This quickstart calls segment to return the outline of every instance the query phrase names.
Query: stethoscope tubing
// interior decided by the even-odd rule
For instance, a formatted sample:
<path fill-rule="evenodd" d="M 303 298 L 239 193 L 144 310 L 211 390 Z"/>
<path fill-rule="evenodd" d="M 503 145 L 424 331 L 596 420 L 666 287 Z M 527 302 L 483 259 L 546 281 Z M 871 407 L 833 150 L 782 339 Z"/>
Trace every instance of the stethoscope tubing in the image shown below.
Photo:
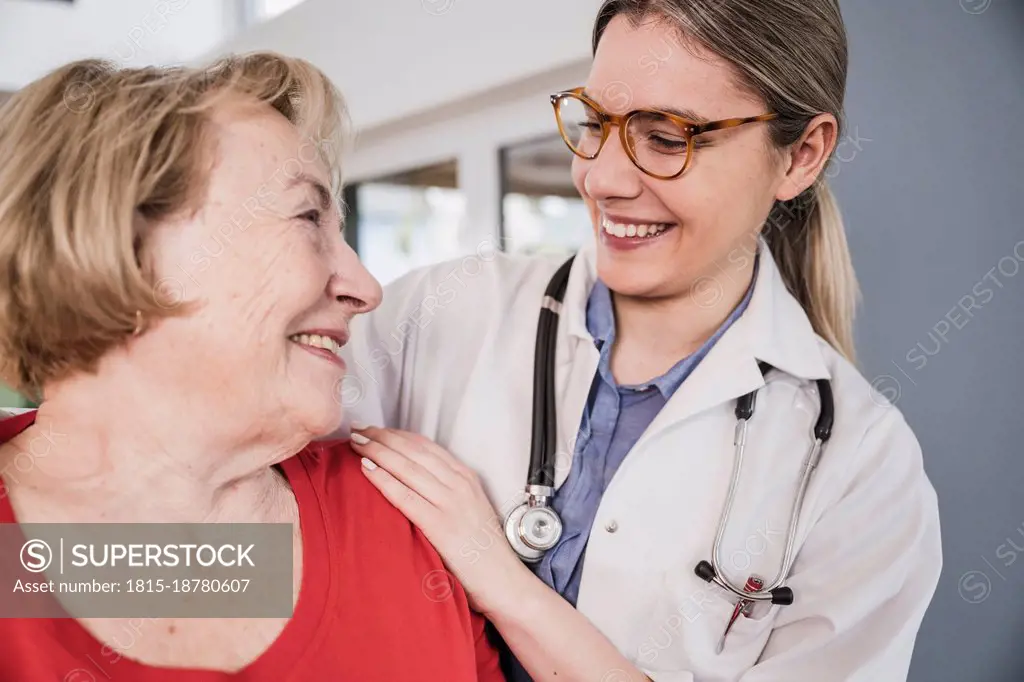
<path fill-rule="evenodd" d="M 730 517 L 737 487 L 742 475 L 742 466 L 749 420 L 753 415 L 756 392 L 751 392 L 741 397 L 737 402 L 736 410 L 737 422 L 734 439 L 735 450 L 733 469 L 727 494 L 716 532 L 712 553 L 712 562 L 700 562 L 695 570 L 698 576 L 707 581 L 712 582 L 742 599 L 787 604 L 792 602 L 792 591 L 782 586 L 789 574 L 792 564 L 796 533 L 800 512 L 812 472 L 816 468 L 823 450 L 823 444 L 830 438 L 834 420 L 834 403 L 829 380 L 816 380 L 820 404 L 819 415 L 814 427 L 814 441 L 804 461 L 800 484 L 791 509 L 783 558 L 777 573 L 770 583 L 755 592 L 736 587 L 718 568 L 722 565 L 721 546 Z M 765 381 L 772 367 L 763 361 L 759 366 Z"/>
<path fill-rule="evenodd" d="M 539 315 L 535 349 L 531 453 L 528 486 L 542 486 L 553 489 L 554 484 L 557 435 L 557 419 L 554 390 L 554 371 L 558 324 L 569 275 L 575 255 L 560 266 L 546 288 Z"/>
<path fill-rule="evenodd" d="M 574 257 L 570 257 L 556 272 L 546 288 L 538 319 L 533 380 L 533 415 L 530 464 L 526 489 L 527 501 L 512 511 L 506 519 L 506 533 L 515 550 L 526 561 L 534 562 L 544 552 L 527 537 L 523 513 L 527 509 L 550 510 L 558 524 L 558 536 L 562 532 L 557 515 L 549 506 L 554 495 L 557 424 L 554 383 L 554 371 L 558 323 Z M 711 562 L 701 560 L 694 569 L 698 576 L 747 601 L 770 601 L 777 604 L 790 604 L 793 600 L 792 589 L 783 586 L 792 566 L 797 525 L 811 474 L 817 466 L 825 443 L 831 435 L 834 417 L 834 405 L 830 382 L 826 379 L 817 379 L 820 409 L 814 429 L 814 441 L 804 461 L 800 484 L 791 509 L 783 558 L 778 571 L 770 584 L 755 591 L 736 587 L 721 571 L 721 547 L 730 518 L 742 470 L 749 421 L 753 416 L 757 390 L 741 396 L 737 401 L 735 410 L 737 421 L 734 437 L 735 452 L 732 475 L 713 543 Z M 774 367 L 759 361 L 759 367 L 766 384 L 767 375 Z"/>

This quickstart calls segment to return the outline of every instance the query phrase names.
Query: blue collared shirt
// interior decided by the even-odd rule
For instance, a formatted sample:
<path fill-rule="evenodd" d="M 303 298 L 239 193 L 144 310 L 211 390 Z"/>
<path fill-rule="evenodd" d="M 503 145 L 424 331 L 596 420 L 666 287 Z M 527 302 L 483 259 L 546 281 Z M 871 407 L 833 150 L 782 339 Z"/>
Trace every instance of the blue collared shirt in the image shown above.
<path fill-rule="evenodd" d="M 553 506 L 563 519 L 563 534 L 558 545 L 546 554 L 534 570 L 540 578 L 575 606 L 577 601 L 586 547 L 603 493 L 628 453 L 670 398 L 726 331 L 745 312 L 753 291 L 753 281 L 741 302 L 720 327 L 697 351 L 677 363 L 663 375 L 639 385 L 618 385 L 611 371 L 611 355 L 615 340 L 615 318 L 611 292 L 599 279 L 589 295 L 587 306 L 587 327 L 600 353 L 598 366 L 577 439 L 572 469 L 554 499 Z"/>

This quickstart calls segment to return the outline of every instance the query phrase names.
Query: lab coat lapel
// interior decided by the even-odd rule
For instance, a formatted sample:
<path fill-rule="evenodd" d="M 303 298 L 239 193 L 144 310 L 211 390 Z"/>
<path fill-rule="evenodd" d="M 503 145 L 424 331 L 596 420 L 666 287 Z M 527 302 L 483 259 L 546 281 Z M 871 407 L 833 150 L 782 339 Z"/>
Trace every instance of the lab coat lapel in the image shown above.
<path fill-rule="evenodd" d="M 804 380 L 829 377 L 814 331 L 803 309 L 787 289 L 766 243 L 762 240 L 760 244 L 758 273 L 750 303 L 744 313 L 725 333 L 675 393 L 647 430 L 640 442 L 667 426 L 687 419 L 706 410 L 736 399 L 763 386 L 765 382 L 757 361 L 763 361 L 788 374 Z"/>
<path fill-rule="evenodd" d="M 734 400 L 763 386 L 764 381 L 756 360 L 746 341 L 748 329 L 741 316 L 719 340 L 677 390 L 649 427 L 640 442 L 663 428 L 683 421 L 706 410 Z"/>

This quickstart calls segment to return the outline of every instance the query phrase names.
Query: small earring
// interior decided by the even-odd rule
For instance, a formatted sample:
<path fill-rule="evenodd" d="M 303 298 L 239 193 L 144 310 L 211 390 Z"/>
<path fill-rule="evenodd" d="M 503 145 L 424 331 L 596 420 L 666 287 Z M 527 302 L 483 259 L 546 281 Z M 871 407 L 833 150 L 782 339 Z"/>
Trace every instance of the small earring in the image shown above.
<path fill-rule="evenodd" d="M 136 314 L 136 324 L 135 328 L 133 332 L 133 336 L 137 336 L 141 333 L 143 325 L 143 317 L 141 311 L 137 309 Z"/>

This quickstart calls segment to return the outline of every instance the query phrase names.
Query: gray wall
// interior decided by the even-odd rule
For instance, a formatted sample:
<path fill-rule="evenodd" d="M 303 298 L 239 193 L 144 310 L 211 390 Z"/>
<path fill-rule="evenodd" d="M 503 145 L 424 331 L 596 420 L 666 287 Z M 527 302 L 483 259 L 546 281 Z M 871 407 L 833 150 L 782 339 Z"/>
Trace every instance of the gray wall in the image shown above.
<path fill-rule="evenodd" d="M 896 399 L 922 444 L 928 472 L 939 494 L 945 569 L 920 634 L 909 678 L 914 682 L 1023 682 L 1024 670 L 1024 562 L 1024 538 L 1024 178 L 1024 0 L 842 0 L 851 44 L 847 139 L 832 173 L 864 295 L 856 330 L 861 366 L 880 390 Z"/>

